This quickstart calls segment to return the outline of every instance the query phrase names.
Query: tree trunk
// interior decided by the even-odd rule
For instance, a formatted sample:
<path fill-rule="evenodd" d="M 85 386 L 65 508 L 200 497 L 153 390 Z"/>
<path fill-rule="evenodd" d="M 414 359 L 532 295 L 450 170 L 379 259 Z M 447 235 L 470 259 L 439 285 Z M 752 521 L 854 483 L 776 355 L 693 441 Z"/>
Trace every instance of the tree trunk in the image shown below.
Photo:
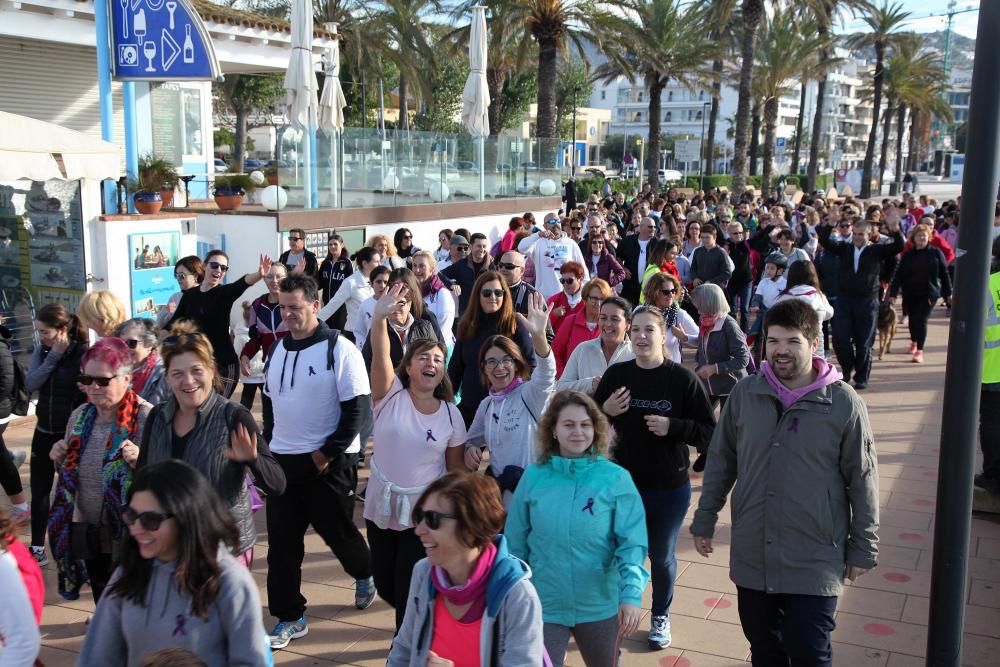
<path fill-rule="evenodd" d="M 906 106 L 901 103 L 897 106 L 896 112 L 897 112 L 895 169 L 894 169 L 897 196 L 901 191 L 902 176 L 903 166 L 903 138 L 906 115 Z"/>
<path fill-rule="evenodd" d="M 649 119 L 648 126 L 646 165 L 648 176 L 648 180 L 655 193 L 658 186 L 659 156 L 661 148 L 660 128 L 661 124 L 662 93 L 667 81 L 658 77 L 654 81 L 647 77 L 646 82 L 649 95 L 648 110 Z"/>
<path fill-rule="evenodd" d="M 911 112 L 910 117 L 909 139 L 908 146 L 908 162 L 907 171 L 916 171 L 919 162 L 917 152 L 917 140 L 915 128 L 916 122 L 916 113 Z"/>
<path fill-rule="evenodd" d="M 540 166 L 544 168 L 554 168 L 556 164 L 558 133 L 555 123 L 556 109 L 557 62 L 558 46 L 555 39 L 548 37 L 538 38 L 539 53 L 538 58 L 538 82 L 536 124 L 535 136 L 540 140 L 550 140 L 539 146 Z"/>
<path fill-rule="evenodd" d="M 863 162 L 862 179 L 860 197 L 865 199 L 871 197 L 871 184 L 875 149 L 883 91 L 884 71 L 884 46 L 880 40 L 875 40 L 876 66 L 874 77 L 873 116 L 866 149 L 865 157 Z"/>
<path fill-rule="evenodd" d="M 886 109 L 884 114 L 883 131 L 880 152 L 879 169 L 876 178 L 878 185 L 878 189 L 876 196 L 881 195 L 884 175 L 887 164 L 888 147 L 891 133 L 891 125 L 893 117 L 893 100 L 887 99 Z"/>
<path fill-rule="evenodd" d="M 408 94 L 408 83 L 404 75 L 400 72 L 398 89 L 399 95 L 399 120 L 397 125 L 397 129 L 404 130 L 409 130 L 409 124 L 407 98 Z"/>
<path fill-rule="evenodd" d="M 233 158 L 230 170 L 236 173 L 243 173 L 246 146 L 247 124 L 249 113 L 249 109 L 242 105 L 234 105 L 235 119 L 235 134 L 233 150 Z"/>
<path fill-rule="evenodd" d="M 758 26 L 764 9 L 763 0 L 743 0 L 742 8 L 744 29 L 741 48 L 741 66 L 734 146 L 733 179 L 732 186 L 734 195 L 738 197 L 745 191 L 747 176 L 747 139 L 752 97 L 751 86 Z"/>
<path fill-rule="evenodd" d="M 758 160 L 760 148 L 761 110 L 759 99 L 754 102 L 752 109 L 752 118 L 749 153 L 749 176 L 755 176 L 758 172 Z"/>
<path fill-rule="evenodd" d="M 805 107 L 807 87 L 808 82 L 804 80 L 800 86 L 800 110 L 797 117 L 796 127 L 790 171 L 793 174 L 799 174 L 800 153 L 805 113 Z"/>
<path fill-rule="evenodd" d="M 713 71 L 712 98 L 711 103 L 707 137 L 705 143 L 705 152 L 703 156 L 705 160 L 705 176 L 711 176 L 714 172 L 714 147 L 719 110 L 719 100 L 721 93 L 721 78 L 723 70 L 723 60 L 717 60 L 713 62 Z"/>
<path fill-rule="evenodd" d="M 488 109 L 489 132 L 491 136 L 497 136 L 503 128 L 500 126 L 501 110 L 501 98 L 504 80 L 505 76 L 503 71 L 497 68 L 487 68 L 486 73 L 487 84 L 490 95 L 490 103 Z"/>
<path fill-rule="evenodd" d="M 776 128 L 779 106 L 779 98 L 775 96 L 768 99 L 764 105 L 764 143 L 762 153 L 763 162 L 762 169 L 762 192 L 765 198 L 771 193 L 771 184 L 773 165 L 773 154 L 775 148 Z"/>
<path fill-rule="evenodd" d="M 821 76 L 817 83 L 816 102 L 809 151 L 809 163 L 806 182 L 806 191 L 810 192 L 816 189 L 818 169 L 818 156 L 820 140 L 822 129 L 823 109 L 825 101 L 825 92 L 828 78 L 826 68 L 823 67 Z M 820 38 L 825 38 L 829 31 L 829 25 L 821 24 L 817 31 Z M 829 49 L 824 49 L 821 55 L 821 61 L 824 65 L 831 55 Z"/>

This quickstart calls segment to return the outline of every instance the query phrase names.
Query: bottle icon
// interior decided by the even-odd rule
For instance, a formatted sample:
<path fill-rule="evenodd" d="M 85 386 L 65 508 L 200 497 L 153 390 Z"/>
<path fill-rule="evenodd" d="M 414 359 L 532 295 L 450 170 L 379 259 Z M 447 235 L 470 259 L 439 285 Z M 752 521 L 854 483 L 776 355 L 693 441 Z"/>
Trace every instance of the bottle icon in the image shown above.
<path fill-rule="evenodd" d="M 185 24 L 185 36 L 183 44 L 183 62 L 189 64 L 194 62 L 194 51 L 193 42 L 191 36 L 191 24 Z"/>

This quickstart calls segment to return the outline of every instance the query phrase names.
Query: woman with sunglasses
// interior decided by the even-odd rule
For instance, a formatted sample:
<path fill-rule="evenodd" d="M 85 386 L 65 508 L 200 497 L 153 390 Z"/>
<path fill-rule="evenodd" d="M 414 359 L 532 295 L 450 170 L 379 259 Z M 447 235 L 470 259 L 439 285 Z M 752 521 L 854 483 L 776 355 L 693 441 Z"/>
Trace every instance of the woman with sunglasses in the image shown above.
<path fill-rule="evenodd" d="M 264 278 L 273 264 L 269 256 L 261 254 L 258 272 L 249 273 L 229 284 L 221 285 L 222 281 L 229 269 L 229 257 L 223 250 L 211 250 L 205 258 L 205 276 L 198 286 L 186 290 L 166 328 L 184 320 L 191 320 L 208 338 L 214 352 L 219 378 L 222 384 L 221 394 L 228 399 L 234 391 L 239 375 L 239 361 L 230 336 L 230 323 L 233 306 L 248 288 Z"/>
<path fill-rule="evenodd" d="M 613 288 L 625 280 L 625 270 L 612 252 L 614 248 L 609 248 L 608 239 L 610 235 L 605 232 L 604 234 L 591 233 L 588 240 L 590 252 L 585 255 L 590 275 L 604 280 Z M 608 229 L 612 229 L 613 225 L 608 225 Z"/>
<path fill-rule="evenodd" d="M 495 485 L 480 475 L 454 471 L 433 482 L 419 498 L 413 512 L 413 523 L 427 555 L 414 568 L 403 625 L 394 639 L 388 660 L 388 667 L 443 667 L 453 665 L 477 665 L 483 667 L 521 666 L 543 664 L 542 609 L 527 566 L 509 553 L 505 536 L 497 534 L 503 527 L 505 512 Z"/>
<path fill-rule="evenodd" d="M 464 469 L 463 457 L 466 429 L 460 414 L 452 403 L 453 395 L 445 370 L 447 350 L 441 341 L 424 338 L 411 340 L 402 359 L 397 365 L 391 360 L 390 321 L 400 317 L 408 298 L 419 298 L 419 293 L 410 297 L 408 283 L 399 281 L 390 286 L 376 304 L 369 342 L 371 346 L 371 397 L 374 404 L 374 443 L 364 511 L 376 590 L 395 610 L 396 630 L 402 625 L 413 567 L 424 555 L 420 539 L 415 535 L 411 517 L 411 508 L 425 488 L 448 470 Z"/>
<path fill-rule="evenodd" d="M 288 334 L 288 326 L 284 323 L 278 301 L 279 287 L 281 282 L 288 274 L 287 265 L 273 262 L 264 278 L 267 293 L 256 298 L 251 304 L 249 311 L 247 342 L 238 350 L 240 371 L 243 376 L 252 376 L 251 361 L 260 351 L 263 360 L 267 360 L 271 348 L 275 342 Z M 270 442 L 274 424 L 273 409 L 270 397 L 261 391 L 264 441 Z"/>
<path fill-rule="evenodd" d="M 506 336 L 516 344 L 529 367 L 535 367 L 534 353 L 529 331 L 515 316 L 514 306 L 508 286 L 499 272 L 487 271 L 479 276 L 474 284 L 469 304 L 458 323 L 456 343 L 448 367 L 448 374 L 455 392 L 461 391 L 461 400 L 458 406 L 467 428 L 471 425 L 476 412 L 487 394 L 487 389 L 480 372 L 480 352 L 487 339 L 496 335 Z"/>
<path fill-rule="evenodd" d="M 584 303 L 581 292 L 585 275 L 585 268 L 580 263 L 573 261 L 567 261 L 559 268 L 561 291 L 548 299 L 549 317 L 554 332 L 558 333 L 561 325 L 568 317 L 583 309 Z"/>
<path fill-rule="evenodd" d="M 561 391 L 554 395 L 538 426 L 538 462 L 529 467 L 516 491 L 504 531 L 512 554 L 525 560 L 532 569 L 534 583 L 542 604 L 544 645 L 554 666 L 562 666 L 570 636 L 574 636 L 585 665 L 618 666 L 620 640 L 636 630 L 642 614 L 640 606 L 649 575 L 644 566 L 647 549 L 644 506 L 628 471 L 608 460 L 609 423 L 592 399 L 579 391 Z"/>
<path fill-rule="evenodd" d="M 130 388 L 132 361 L 129 348 L 121 339 L 110 337 L 98 342 L 83 355 L 79 382 L 84 388 L 88 401 L 70 415 L 64 437 L 51 448 L 50 456 L 57 465 L 59 474 L 48 524 L 50 543 L 59 570 L 59 592 L 66 599 L 77 600 L 82 584 L 89 580 L 95 601 L 99 601 L 114 567 L 114 559 L 126 530 L 119 517 L 139 452 L 137 445 L 152 407 Z"/>
<path fill-rule="evenodd" d="M 270 494 L 281 495 L 286 483 L 284 472 L 272 455 L 252 415 L 238 402 L 227 399 L 218 392 L 219 380 L 211 344 L 207 336 L 195 330 L 191 323 L 178 323 L 163 341 L 161 352 L 167 381 L 173 395 L 153 410 L 148 421 L 149 425 L 142 433 L 142 442 L 136 468 L 173 459 L 183 460 L 204 474 L 232 513 L 239 531 L 239 538 L 234 553 L 248 568 L 252 565 L 256 531 L 253 518 L 254 505 L 258 503 L 254 482 Z"/>
<path fill-rule="evenodd" d="M 421 250 L 414 245 L 412 233 L 408 228 L 400 228 L 395 231 L 393 242 L 398 251 L 398 257 L 406 262 L 406 267 L 411 267 L 413 255 Z"/>
<path fill-rule="evenodd" d="M 645 509 L 652 583 L 651 627 L 647 640 L 649 647 L 655 650 L 666 648 L 672 642 L 669 614 L 677 571 L 676 548 L 679 533 L 690 503 L 691 485 L 688 474 L 690 446 L 702 451 L 708 447 L 715 425 L 714 412 L 703 384 L 692 371 L 664 355 L 666 327 L 664 315 L 658 308 L 649 305 L 636 308 L 629 331 L 635 359 L 610 366 L 603 376 L 594 394 L 594 400 L 609 417 L 615 432 L 614 460 L 630 472 Z"/>
<path fill-rule="evenodd" d="M 157 349 L 158 343 L 156 326 L 152 319 L 144 318 L 133 318 L 122 323 L 115 331 L 114 335 L 124 341 L 130 350 L 132 366 L 131 376 L 132 380 L 132 389 L 141 398 L 152 405 L 156 405 L 166 399 L 170 392 L 165 380 L 163 366 Z"/>
<path fill-rule="evenodd" d="M 678 363 L 682 363 L 682 344 L 698 338 L 698 326 L 692 317 L 679 305 L 684 294 L 684 290 L 678 278 L 669 273 L 661 272 L 650 277 L 643 290 L 645 303 L 659 308 L 664 314 L 666 329 L 665 341 L 668 357 Z"/>
<path fill-rule="evenodd" d="M 561 376 L 566 365 L 568 358 L 580 343 L 596 338 L 600 335 L 599 322 L 601 304 L 614 293 L 609 284 L 601 278 L 592 278 L 581 290 L 583 308 L 564 319 L 552 343 L 557 369 L 557 378 Z"/>
<path fill-rule="evenodd" d="M 394 269 L 389 275 L 387 288 L 400 283 L 404 288 L 398 306 L 386 319 L 383 325 L 389 333 L 390 357 L 393 367 L 399 364 L 403 358 L 408 345 L 415 340 L 426 339 L 445 342 L 445 338 L 439 326 L 436 316 L 426 306 L 422 298 L 420 284 L 410 269 Z M 373 351 L 370 331 L 362 351 L 368 370 L 372 368 Z M 373 317 L 372 328 L 376 324 Z"/>
<path fill-rule="evenodd" d="M 631 344 L 627 337 L 632 307 L 625 299 L 617 296 L 610 296 L 601 303 L 598 320 L 599 337 L 578 344 L 570 355 L 562 374 L 556 384 L 556 390 L 574 389 L 591 395 L 598 385 L 603 374 L 611 364 L 633 359 Z"/>
<path fill-rule="evenodd" d="M 518 482 L 524 471 L 535 459 L 535 434 L 538 420 L 552 390 L 555 378 L 555 364 L 547 339 L 547 308 L 541 294 L 534 292 L 528 296 L 527 317 L 517 314 L 517 320 L 531 335 L 536 363 L 534 370 L 526 363 L 517 345 L 506 336 L 492 336 L 484 342 L 479 355 L 479 365 L 481 376 L 489 387 L 489 395 L 480 403 L 469 430 L 465 452 L 465 463 L 470 470 L 477 471 L 481 465 L 483 447 L 488 448 L 490 453 L 487 475 L 496 481 L 502 493 L 504 506 L 508 506 Z"/>
<path fill-rule="evenodd" d="M 48 562 L 44 549 L 55 467 L 50 457 L 50 452 L 54 444 L 63 438 L 70 415 L 87 398 L 78 385 L 82 357 L 88 348 L 89 336 L 77 317 L 60 304 L 52 303 L 44 306 L 36 313 L 34 324 L 40 344 L 33 351 L 25 382 L 25 389 L 31 393 L 37 392 L 36 423 L 32 439 L 29 471 L 31 498 L 31 553 L 42 566 Z"/>
<path fill-rule="evenodd" d="M 162 329 L 166 328 L 176 309 L 185 291 L 200 284 L 204 277 L 204 264 L 196 254 L 179 259 L 174 266 L 174 275 L 179 287 L 179 291 L 174 293 L 167 302 L 166 307 L 159 310 L 157 314 L 157 326 Z"/>
<path fill-rule="evenodd" d="M 81 649 L 80 664 L 92 665 L 111 664 L 141 666 L 145 656 L 164 649 L 181 648 L 199 656 L 203 664 L 260 666 L 272 664 L 270 650 L 266 643 L 258 587 L 252 577 L 228 552 L 238 542 L 238 531 L 224 504 L 206 480 L 195 468 L 178 461 L 165 461 L 137 471 L 120 519 L 129 532 L 121 547 L 121 564 L 114 574 L 107 593 L 98 605 Z"/>

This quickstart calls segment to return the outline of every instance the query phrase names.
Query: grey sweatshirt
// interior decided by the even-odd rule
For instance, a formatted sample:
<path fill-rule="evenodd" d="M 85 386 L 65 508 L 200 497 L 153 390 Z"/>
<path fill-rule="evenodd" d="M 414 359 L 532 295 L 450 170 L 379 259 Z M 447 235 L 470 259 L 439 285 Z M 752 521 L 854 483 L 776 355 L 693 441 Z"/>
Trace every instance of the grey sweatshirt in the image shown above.
<path fill-rule="evenodd" d="M 273 664 L 266 638 L 257 586 L 247 569 L 224 550 L 220 549 L 221 584 L 219 596 L 211 606 L 206 619 L 192 615 L 190 608 L 190 596 L 180 593 L 173 579 L 177 563 L 155 560 L 144 605 L 125 600 L 109 590 L 122 575 L 119 567 L 112 576 L 108 591 L 101 599 L 87 633 L 78 665 L 116 665 L 137 666 L 148 653 L 167 648 L 184 648 L 198 656 L 211 667 L 239 666 L 258 667 Z"/>

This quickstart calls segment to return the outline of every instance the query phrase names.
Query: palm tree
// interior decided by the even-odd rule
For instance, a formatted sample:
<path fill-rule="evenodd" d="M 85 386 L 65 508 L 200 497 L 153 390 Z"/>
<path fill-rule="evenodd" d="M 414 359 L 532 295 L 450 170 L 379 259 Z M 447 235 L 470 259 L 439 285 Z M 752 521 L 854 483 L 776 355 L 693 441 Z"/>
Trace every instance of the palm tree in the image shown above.
<path fill-rule="evenodd" d="M 716 45 L 716 52 L 712 65 L 712 95 L 704 153 L 703 157 L 706 161 L 705 174 L 711 176 L 714 172 L 714 152 L 719 110 L 719 104 L 725 57 L 735 50 L 737 27 L 734 16 L 738 0 L 711 0 L 706 7 L 707 16 L 706 20 L 711 28 L 709 40 Z"/>
<path fill-rule="evenodd" d="M 738 197 L 745 189 L 747 177 L 747 143 L 752 101 L 752 79 L 758 26 L 764 14 L 764 0 L 743 0 L 742 7 L 743 29 L 741 48 L 741 64 L 738 103 L 736 115 L 736 132 L 734 144 L 733 176 L 732 189 Z"/>
<path fill-rule="evenodd" d="M 816 62 L 821 51 L 832 45 L 832 38 L 816 39 L 817 27 L 815 20 L 802 22 L 790 11 L 776 7 L 770 20 L 763 24 L 756 52 L 757 67 L 753 82 L 754 91 L 763 102 L 763 120 L 764 130 L 763 149 L 762 186 L 764 193 L 770 192 L 774 151 L 780 98 L 794 91 L 795 81 L 805 63 Z"/>
<path fill-rule="evenodd" d="M 658 164 L 661 142 L 661 110 L 662 92 L 672 79 L 691 91 L 707 85 L 711 79 L 711 71 L 707 64 L 715 51 L 714 44 L 691 38 L 691 34 L 704 34 L 707 27 L 706 12 L 694 2 L 683 8 L 681 0 L 635 0 L 629 7 L 629 18 L 609 18 L 609 34 L 615 35 L 624 58 L 616 61 L 609 60 L 594 71 L 593 79 L 609 82 L 623 76 L 634 83 L 640 75 L 648 94 L 648 136 L 646 154 L 650 185 L 655 188 L 658 184 Z"/>
<path fill-rule="evenodd" d="M 876 58 L 874 77 L 873 116 L 864 161 L 860 197 L 867 198 L 871 196 L 871 185 L 874 156 L 884 84 L 884 64 L 887 51 L 894 48 L 899 39 L 897 31 L 910 15 L 899 3 L 889 4 L 888 0 L 883 0 L 882 6 L 865 13 L 863 19 L 869 30 L 855 34 L 847 42 L 848 46 L 856 50 L 869 46 L 874 47 Z M 881 188 L 882 174 L 878 175 L 879 188 Z"/>
<path fill-rule="evenodd" d="M 826 39 L 831 33 L 833 22 L 844 8 L 854 14 L 859 10 L 872 8 L 869 0 L 800 0 L 798 11 L 800 15 L 815 19 L 817 23 L 817 34 L 820 39 Z M 815 187 L 818 170 L 818 155 L 822 130 L 822 125 L 828 74 L 830 62 L 834 55 L 834 49 L 832 45 L 821 54 L 821 65 L 820 76 L 817 82 L 816 100 L 809 151 L 809 161 L 806 190 Z"/>

